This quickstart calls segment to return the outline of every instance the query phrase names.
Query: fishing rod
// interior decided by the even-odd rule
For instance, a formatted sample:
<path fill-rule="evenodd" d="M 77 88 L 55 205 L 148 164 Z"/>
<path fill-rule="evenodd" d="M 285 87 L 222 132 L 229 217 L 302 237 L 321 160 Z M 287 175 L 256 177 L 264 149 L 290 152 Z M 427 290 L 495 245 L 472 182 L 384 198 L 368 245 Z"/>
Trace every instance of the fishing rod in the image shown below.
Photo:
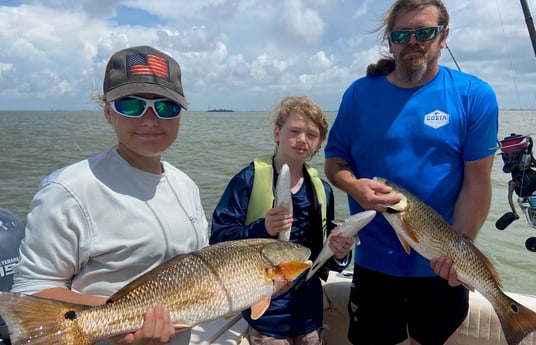
<path fill-rule="evenodd" d="M 458 71 L 462 71 L 458 63 L 448 45 L 449 44 L 445 44 L 445 46 L 447 50 L 448 51 L 451 58 L 455 64 L 458 70 Z"/>
<path fill-rule="evenodd" d="M 525 19 L 525 21 L 529 34 L 533 49 L 533 50 L 536 56 L 536 31 L 531 13 L 528 5 L 526 0 L 520 0 Z"/>

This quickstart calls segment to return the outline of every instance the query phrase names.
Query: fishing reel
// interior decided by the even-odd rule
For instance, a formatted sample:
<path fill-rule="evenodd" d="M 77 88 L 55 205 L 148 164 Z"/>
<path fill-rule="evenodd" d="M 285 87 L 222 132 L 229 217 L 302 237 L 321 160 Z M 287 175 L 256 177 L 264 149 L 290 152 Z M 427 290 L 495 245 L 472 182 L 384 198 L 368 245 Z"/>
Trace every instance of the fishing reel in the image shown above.
<path fill-rule="evenodd" d="M 511 174 L 512 178 L 508 183 L 508 202 L 512 211 L 506 213 L 495 222 L 495 227 L 500 230 L 503 230 L 515 220 L 519 219 L 513 200 L 513 194 L 516 193 L 517 197 L 517 203 L 525 215 L 530 226 L 536 229 L 536 170 L 536 161 L 532 153 L 533 142 L 530 136 L 513 133 L 499 142 L 500 154 L 504 163 L 503 172 Z M 529 237 L 525 243 L 525 247 L 532 252 L 536 252 L 536 237 Z"/>
<path fill-rule="evenodd" d="M 520 218 L 516 211 L 513 199 L 514 192 L 516 193 L 518 205 L 525 215 L 528 223 L 531 227 L 536 229 L 536 170 L 536 160 L 532 154 L 533 142 L 530 136 L 513 133 L 499 142 L 499 146 L 500 154 L 504 163 L 503 168 L 503 173 L 510 173 L 512 178 L 508 183 L 508 200 L 511 210 L 498 219 L 495 224 L 497 229 L 503 230 L 514 221 Z M 526 240 L 525 245 L 529 251 L 536 252 L 536 237 L 531 237 Z"/>

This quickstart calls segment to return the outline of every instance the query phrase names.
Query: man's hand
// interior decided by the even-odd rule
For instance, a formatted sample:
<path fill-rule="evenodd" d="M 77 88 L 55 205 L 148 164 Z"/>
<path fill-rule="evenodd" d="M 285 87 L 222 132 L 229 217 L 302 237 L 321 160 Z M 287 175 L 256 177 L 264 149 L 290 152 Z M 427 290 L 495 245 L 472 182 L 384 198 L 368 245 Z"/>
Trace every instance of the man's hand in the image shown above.
<path fill-rule="evenodd" d="M 386 211 L 387 206 L 395 204 L 401 200 L 400 196 L 390 193 L 392 192 L 392 188 L 384 184 L 374 180 L 365 178 L 361 178 L 353 181 L 349 190 L 347 191 L 352 197 L 364 210 L 374 210 L 378 212 L 382 212 Z"/>
<path fill-rule="evenodd" d="M 471 291 L 476 290 L 471 286 L 466 284 L 458 280 L 457 273 L 453 266 L 453 262 L 451 258 L 446 256 L 441 256 L 430 261 L 430 264 L 435 273 L 444 279 L 448 281 L 449 286 L 454 287 L 461 285 L 463 285 Z"/>

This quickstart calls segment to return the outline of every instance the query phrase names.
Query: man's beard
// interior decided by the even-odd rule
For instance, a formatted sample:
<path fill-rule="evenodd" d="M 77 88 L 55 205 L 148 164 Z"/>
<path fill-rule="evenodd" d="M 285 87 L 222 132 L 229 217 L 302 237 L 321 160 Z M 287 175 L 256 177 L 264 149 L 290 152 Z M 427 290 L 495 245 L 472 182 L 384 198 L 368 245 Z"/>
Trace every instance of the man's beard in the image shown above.
<path fill-rule="evenodd" d="M 405 51 L 401 52 L 401 56 L 396 62 L 396 72 L 398 77 L 401 82 L 408 84 L 414 84 L 419 82 L 423 78 L 429 67 L 432 61 L 440 57 L 440 50 L 438 50 L 438 53 L 432 55 L 417 47 L 408 47 Z M 404 53 L 408 53 L 411 52 L 420 52 L 424 54 L 418 57 L 404 58 Z"/>

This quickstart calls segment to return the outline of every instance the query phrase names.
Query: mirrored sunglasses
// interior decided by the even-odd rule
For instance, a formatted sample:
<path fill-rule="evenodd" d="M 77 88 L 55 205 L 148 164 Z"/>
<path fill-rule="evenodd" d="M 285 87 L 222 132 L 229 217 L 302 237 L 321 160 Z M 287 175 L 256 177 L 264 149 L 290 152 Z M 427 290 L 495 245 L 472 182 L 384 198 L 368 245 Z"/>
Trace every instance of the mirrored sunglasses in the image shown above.
<path fill-rule="evenodd" d="M 400 30 L 390 31 L 389 35 L 391 42 L 395 44 L 405 44 L 409 42 L 412 35 L 415 35 L 416 40 L 419 42 L 423 42 L 427 41 L 432 40 L 436 37 L 438 33 L 443 32 L 444 28 L 443 24 L 438 26 L 430 27 L 425 27 L 413 30 Z"/>
<path fill-rule="evenodd" d="M 129 96 L 110 102 L 112 109 L 117 113 L 125 117 L 138 118 L 142 117 L 150 106 L 151 107 L 156 116 L 161 119 L 173 119 L 181 116 L 182 106 L 168 99 L 147 99 L 136 96 Z"/>

